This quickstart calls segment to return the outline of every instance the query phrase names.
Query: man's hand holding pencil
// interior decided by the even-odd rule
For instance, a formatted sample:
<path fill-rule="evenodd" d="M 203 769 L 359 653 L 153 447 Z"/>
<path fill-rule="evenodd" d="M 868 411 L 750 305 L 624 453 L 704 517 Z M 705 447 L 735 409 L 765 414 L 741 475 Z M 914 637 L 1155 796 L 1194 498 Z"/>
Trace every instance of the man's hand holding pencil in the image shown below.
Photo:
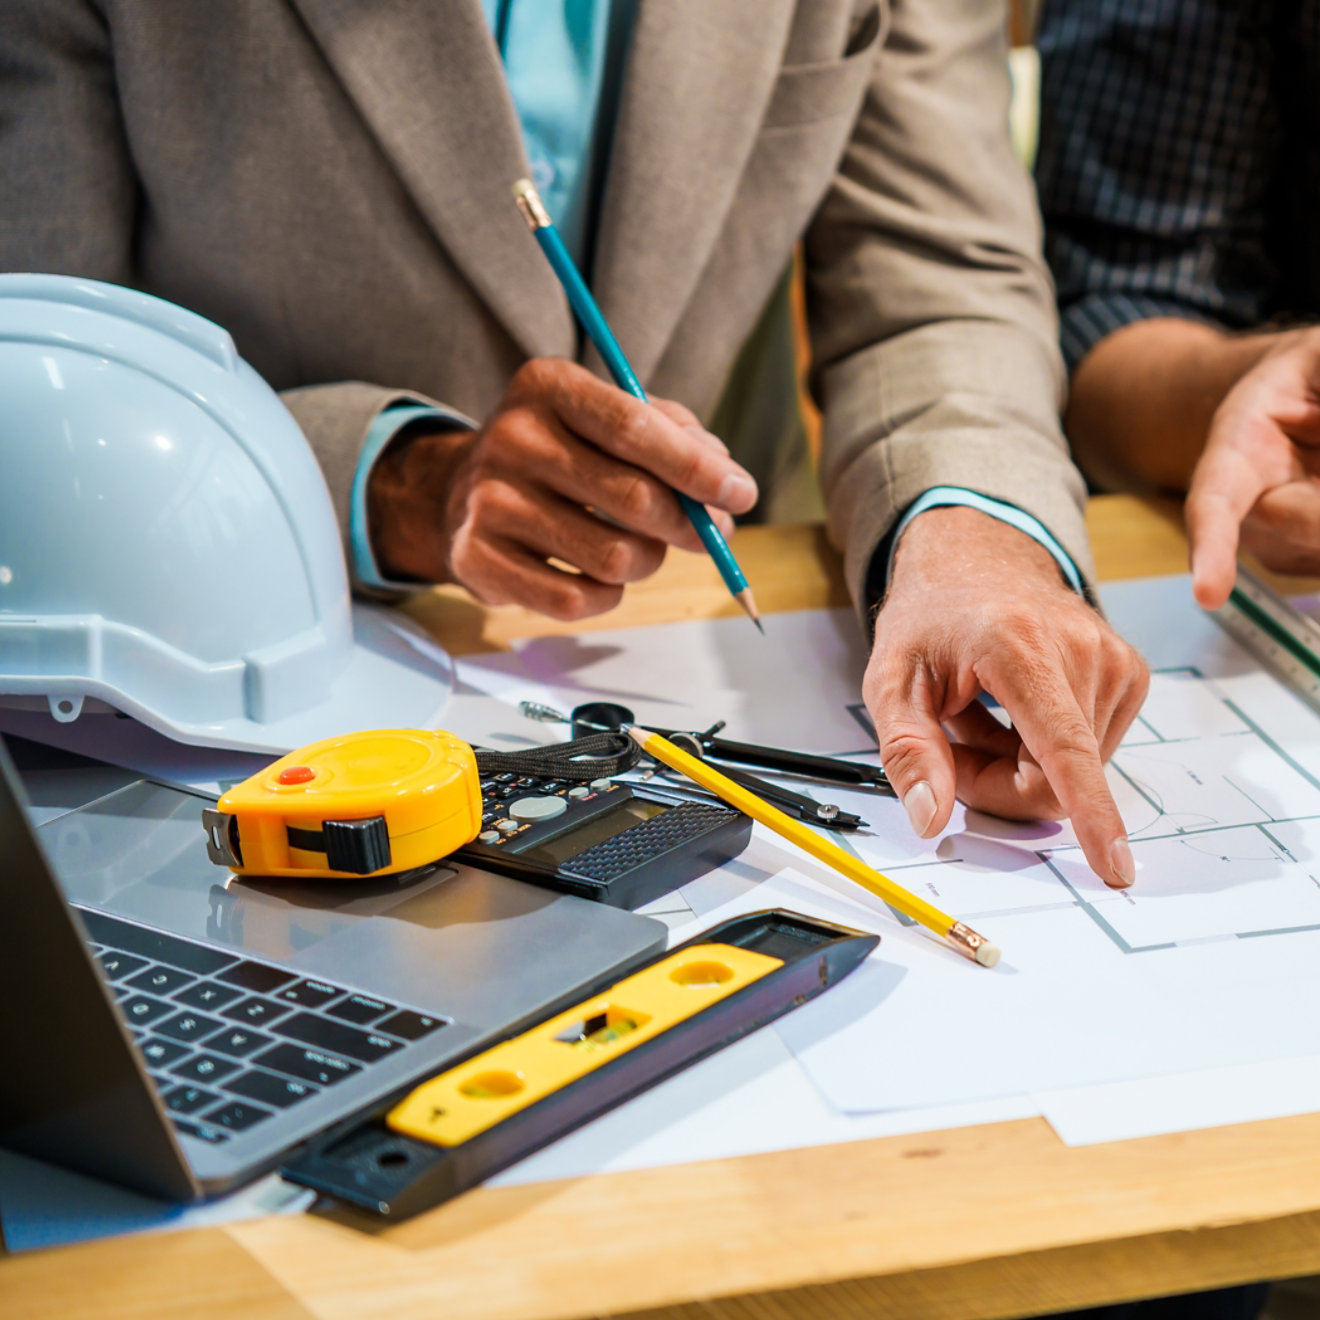
<path fill-rule="evenodd" d="M 664 399 L 642 401 L 567 360 L 543 358 L 526 363 L 513 378 L 501 403 L 478 431 L 424 435 L 378 461 L 369 494 L 378 561 L 391 575 L 461 583 L 486 604 L 520 604 L 564 620 L 606 612 L 618 603 L 626 583 L 646 578 L 658 568 L 669 545 L 700 553 L 704 547 L 674 492 L 679 491 L 706 505 L 723 534 L 732 534 L 732 515 L 749 511 L 758 499 L 754 480 L 683 405 Z"/>

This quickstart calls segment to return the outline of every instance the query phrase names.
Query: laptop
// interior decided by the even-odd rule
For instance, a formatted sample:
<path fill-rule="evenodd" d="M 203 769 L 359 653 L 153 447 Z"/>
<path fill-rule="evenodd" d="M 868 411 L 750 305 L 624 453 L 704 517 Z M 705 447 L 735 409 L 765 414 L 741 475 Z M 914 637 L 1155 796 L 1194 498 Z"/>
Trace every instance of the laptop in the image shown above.
<path fill-rule="evenodd" d="M 0 1145 L 177 1202 L 220 1193 L 276 1166 L 287 1152 L 310 1136 L 599 989 L 664 948 L 667 931 L 661 922 L 461 865 L 440 864 L 401 878 L 310 883 L 240 881 L 208 860 L 200 813 L 213 799 L 19 739 L 0 740 L 0 1127 Z"/>

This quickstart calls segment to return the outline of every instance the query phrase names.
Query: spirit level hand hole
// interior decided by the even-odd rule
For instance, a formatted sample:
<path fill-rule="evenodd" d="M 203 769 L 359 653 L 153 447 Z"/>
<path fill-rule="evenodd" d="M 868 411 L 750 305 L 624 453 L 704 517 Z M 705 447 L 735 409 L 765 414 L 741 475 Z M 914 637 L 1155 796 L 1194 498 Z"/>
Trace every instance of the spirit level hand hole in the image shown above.
<path fill-rule="evenodd" d="M 557 1041 L 581 1048 L 593 1049 L 605 1046 L 620 1038 L 636 1031 L 650 1019 L 648 1015 L 611 1006 L 604 1011 L 573 1023 L 553 1037 Z"/>
<path fill-rule="evenodd" d="M 383 1167 L 395 1167 L 410 1163 L 408 1152 L 395 1148 L 382 1151 L 377 1157 L 377 1165 Z"/>
<path fill-rule="evenodd" d="M 730 980 L 734 975 L 733 969 L 722 963 L 704 960 L 682 964 L 671 971 L 670 979 L 678 985 L 694 988 L 706 987 L 722 984 Z"/>
<path fill-rule="evenodd" d="M 461 1093 L 472 1098 L 485 1099 L 502 1098 L 516 1094 L 524 1088 L 524 1080 L 519 1074 L 509 1071 L 493 1071 L 478 1075 L 460 1086 Z"/>

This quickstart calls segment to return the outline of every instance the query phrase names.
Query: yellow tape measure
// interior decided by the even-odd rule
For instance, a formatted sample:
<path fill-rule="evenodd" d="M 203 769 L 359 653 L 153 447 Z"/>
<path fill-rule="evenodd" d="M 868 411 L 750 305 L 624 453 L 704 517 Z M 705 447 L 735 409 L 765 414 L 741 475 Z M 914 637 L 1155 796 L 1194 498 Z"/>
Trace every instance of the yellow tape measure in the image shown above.
<path fill-rule="evenodd" d="M 642 1045 L 784 965 L 782 959 L 732 945 L 713 943 L 687 946 L 610 987 L 605 993 L 578 1005 L 422 1084 L 386 1115 L 388 1128 L 445 1148 L 457 1146 Z"/>
<path fill-rule="evenodd" d="M 290 753 L 226 793 L 202 815 L 211 860 L 241 875 L 313 878 L 350 878 L 403 871 L 429 864 L 471 842 L 480 830 L 482 807 L 480 780 L 472 747 L 449 732 L 420 730 L 383 730 L 330 738 Z"/>

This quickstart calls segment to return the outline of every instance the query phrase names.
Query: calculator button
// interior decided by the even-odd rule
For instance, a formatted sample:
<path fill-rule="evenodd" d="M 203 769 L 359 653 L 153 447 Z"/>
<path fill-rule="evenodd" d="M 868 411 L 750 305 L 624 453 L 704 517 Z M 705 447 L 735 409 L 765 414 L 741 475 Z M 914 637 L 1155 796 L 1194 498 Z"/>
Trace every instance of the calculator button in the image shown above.
<path fill-rule="evenodd" d="M 512 803 L 509 809 L 510 816 L 516 820 L 526 822 L 549 820 L 562 814 L 567 810 L 567 803 L 562 797 L 550 796 L 533 796 L 521 798 Z"/>
<path fill-rule="evenodd" d="M 567 796 L 571 799 L 576 800 L 589 796 L 591 791 L 588 787 L 579 785 L 569 789 Z"/>
<path fill-rule="evenodd" d="M 598 792 L 603 791 L 612 787 L 613 781 L 607 778 L 600 778 L 591 781 L 589 786 L 591 790 Z"/>
<path fill-rule="evenodd" d="M 498 830 L 487 830 L 478 835 L 478 842 L 489 845 L 498 842 L 501 836 Z"/>
<path fill-rule="evenodd" d="M 498 832 L 502 834 L 508 834 L 517 831 L 519 827 L 518 822 L 505 818 L 495 822 L 495 827 Z"/>

